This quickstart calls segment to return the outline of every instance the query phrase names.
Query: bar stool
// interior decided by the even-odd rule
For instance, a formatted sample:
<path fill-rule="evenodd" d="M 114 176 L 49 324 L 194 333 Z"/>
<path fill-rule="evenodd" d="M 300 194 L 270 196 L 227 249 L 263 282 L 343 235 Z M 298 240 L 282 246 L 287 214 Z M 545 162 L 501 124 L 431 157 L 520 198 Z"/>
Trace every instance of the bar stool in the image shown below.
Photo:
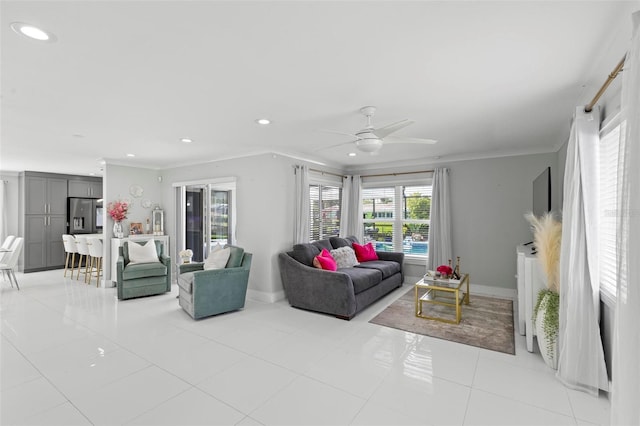
<path fill-rule="evenodd" d="M 67 234 L 63 234 L 62 237 L 64 248 L 66 253 L 64 275 L 62 276 L 66 277 L 67 270 L 71 267 L 71 278 L 73 278 L 75 267 L 75 254 L 78 253 L 75 238 L 71 235 Z"/>
<path fill-rule="evenodd" d="M 79 259 L 77 279 L 79 280 L 79 276 L 82 268 L 82 262 L 84 257 L 84 271 L 82 271 L 85 276 L 85 283 L 87 283 L 88 273 L 90 262 L 90 256 L 89 247 L 87 242 L 87 238 L 82 236 L 76 236 L 76 242 L 77 250 L 80 256 Z"/>
<path fill-rule="evenodd" d="M 93 271 L 94 267 L 96 268 L 97 286 L 98 288 L 100 285 L 100 277 L 102 269 L 103 245 L 101 240 L 97 238 L 89 238 L 88 240 L 89 252 L 91 257 L 89 271 L 89 285 L 93 275 Z"/>

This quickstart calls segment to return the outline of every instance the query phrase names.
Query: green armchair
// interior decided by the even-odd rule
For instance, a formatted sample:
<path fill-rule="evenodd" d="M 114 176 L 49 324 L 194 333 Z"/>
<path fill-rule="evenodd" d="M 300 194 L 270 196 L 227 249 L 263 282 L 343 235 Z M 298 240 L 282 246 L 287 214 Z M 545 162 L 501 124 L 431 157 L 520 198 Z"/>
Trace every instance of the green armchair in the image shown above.
<path fill-rule="evenodd" d="M 129 255 L 129 244 L 137 244 L 144 245 L 146 241 L 140 242 L 129 241 L 131 242 L 124 242 L 123 246 L 119 247 L 119 256 L 117 262 L 117 297 L 121 300 L 145 296 L 161 294 L 171 291 L 171 259 L 163 253 L 163 244 L 159 241 L 155 241 L 156 251 L 158 258 L 158 262 L 146 263 L 131 263 Z"/>
<path fill-rule="evenodd" d="M 180 265 L 178 281 L 179 289 L 179 305 L 194 319 L 198 319 L 244 308 L 252 258 L 252 254 L 245 252 L 243 248 L 232 246 L 226 246 L 231 248 L 229 258 L 224 269 L 204 269 L 204 263 L 190 263 Z"/>

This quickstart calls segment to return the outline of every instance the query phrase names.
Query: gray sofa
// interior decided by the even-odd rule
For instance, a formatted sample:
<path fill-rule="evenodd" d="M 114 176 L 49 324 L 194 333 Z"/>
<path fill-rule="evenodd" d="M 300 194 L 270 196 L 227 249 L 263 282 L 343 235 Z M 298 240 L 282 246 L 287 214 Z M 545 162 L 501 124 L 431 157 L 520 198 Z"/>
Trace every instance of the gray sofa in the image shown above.
<path fill-rule="evenodd" d="M 291 306 L 303 309 L 330 314 L 343 319 L 351 319 L 359 312 L 386 294 L 402 285 L 404 277 L 402 268 L 404 257 L 404 253 L 388 252 L 377 252 L 379 260 L 363 262 L 356 266 L 348 268 L 339 268 L 336 272 L 319 269 L 313 266 L 313 259 L 324 247 L 329 251 L 346 245 L 350 246 L 357 241 L 354 237 L 341 238 L 333 237 L 329 239 L 305 244 L 296 244 L 291 251 L 279 254 L 278 259 L 285 294 Z"/>

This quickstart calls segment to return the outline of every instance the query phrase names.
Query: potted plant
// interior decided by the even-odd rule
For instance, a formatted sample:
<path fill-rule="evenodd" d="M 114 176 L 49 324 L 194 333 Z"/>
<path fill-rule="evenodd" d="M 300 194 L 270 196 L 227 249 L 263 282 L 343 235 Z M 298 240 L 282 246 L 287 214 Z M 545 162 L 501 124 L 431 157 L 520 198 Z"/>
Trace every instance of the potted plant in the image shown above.
<path fill-rule="evenodd" d="M 123 201 L 117 200 L 119 201 L 110 202 L 107 207 L 107 211 L 108 213 L 114 221 L 113 235 L 117 238 L 123 238 L 124 234 L 122 224 L 123 220 L 127 219 L 127 215 L 129 207 L 129 203 Z"/>
<path fill-rule="evenodd" d="M 526 215 L 527 220 L 531 223 L 534 236 L 534 245 L 536 249 L 538 262 L 545 276 L 547 289 L 540 291 L 534 308 L 533 319 L 539 348 L 545 362 L 553 369 L 557 369 L 558 340 L 559 324 L 559 265 L 561 246 L 561 223 L 556 220 L 550 212 L 538 218 L 531 214 Z"/>

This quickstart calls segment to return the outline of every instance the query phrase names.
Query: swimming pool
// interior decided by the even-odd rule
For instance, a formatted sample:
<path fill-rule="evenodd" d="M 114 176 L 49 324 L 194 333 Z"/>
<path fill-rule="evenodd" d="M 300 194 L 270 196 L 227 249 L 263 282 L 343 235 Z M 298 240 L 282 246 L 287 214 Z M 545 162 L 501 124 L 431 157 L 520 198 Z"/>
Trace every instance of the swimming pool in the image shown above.
<path fill-rule="evenodd" d="M 418 241 L 406 241 L 406 239 L 403 243 L 403 253 L 408 254 L 417 255 L 421 255 L 426 256 L 428 253 L 428 242 Z M 376 251 L 394 251 L 392 243 L 388 242 L 375 242 L 375 247 Z"/>

